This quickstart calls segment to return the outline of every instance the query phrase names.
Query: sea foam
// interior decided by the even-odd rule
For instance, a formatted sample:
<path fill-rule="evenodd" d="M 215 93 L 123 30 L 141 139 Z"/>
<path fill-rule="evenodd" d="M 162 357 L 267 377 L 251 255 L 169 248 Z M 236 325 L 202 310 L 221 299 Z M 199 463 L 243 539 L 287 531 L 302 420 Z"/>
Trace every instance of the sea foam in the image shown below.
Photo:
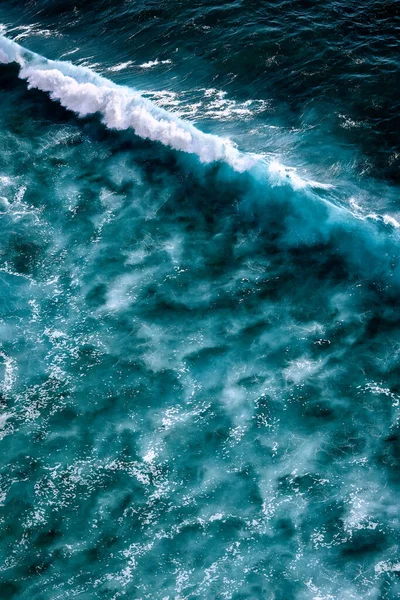
<path fill-rule="evenodd" d="M 87 67 L 75 65 L 67 61 L 53 61 L 28 50 L 19 44 L 0 34 L 0 63 L 17 63 L 20 67 L 19 77 L 26 80 L 29 88 L 35 88 L 48 93 L 51 99 L 56 100 L 63 106 L 82 117 L 99 113 L 105 126 L 114 130 L 133 130 L 135 134 L 142 138 L 161 143 L 176 150 L 197 155 L 201 162 L 208 163 L 223 161 L 239 173 L 260 167 L 263 174 L 275 184 L 283 183 L 291 185 L 295 189 L 306 187 L 311 188 L 331 188 L 331 184 L 322 184 L 300 177 L 294 168 L 288 168 L 276 160 L 268 161 L 262 155 L 245 152 L 241 152 L 231 140 L 216 135 L 204 133 L 195 126 L 160 107 L 130 87 L 118 85 Z"/>
<path fill-rule="evenodd" d="M 49 94 L 50 98 L 81 117 L 97 114 L 101 114 L 103 124 L 108 128 L 114 130 L 131 130 L 141 138 L 161 143 L 175 150 L 196 155 L 202 163 L 224 162 L 237 172 L 254 171 L 262 180 L 266 180 L 273 186 L 289 186 L 294 190 L 304 189 L 324 204 L 329 204 L 334 210 L 363 221 L 369 217 L 339 205 L 333 197 L 329 201 L 319 193 L 336 187 L 328 183 L 323 183 L 300 176 L 295 168 L 283 165 L 276 157 L 269 159 L 262 155 L 240 151 L 232 140 L 203 132 L 192 124 L 167 111 L 139 93 L 131 87 L 119 85 L 98 74 L 88 67 L 75 65 L 69 61 L 51 60 L 29 50 L 5 36 L 5 28 L 0 26 L 0 64 L 17 63 L 20 68 L 19 77 L 27 81 L 29 89 L 34 88 Z M 385 225 L 394 225 L 395 220 L 385 214 L 382 218 Z"/>
<path fill-rule="evenodd" d="M 35 88 L 48 93 L 53 100 L 59 101 L 61 105 L 83 117 L 97 113 L 101 113 L 103 122 L 109 129 L 120 130 L 132 129 L 139 137 L 159 142 L 176 150 L 196 154 L 203 163 L 210 163 L 216 161 L 224 161 L 237 171 L 242 172 L 252 168 L 258 160 L 256 156 L 240 152 L 230 140 L 204 133 L 191 124 L 184 121 L 169 113 L 143 97 L 137 92 L 126 86 L 120 86 L 84 67 L 76 66 L 64 61 L 51 61 L 25 49 L 18 44 L 0 35 L 0 62 L 4 63 L 17 62 L 20 66 L 20 78 L 25 79 L 29 88 Z"/>

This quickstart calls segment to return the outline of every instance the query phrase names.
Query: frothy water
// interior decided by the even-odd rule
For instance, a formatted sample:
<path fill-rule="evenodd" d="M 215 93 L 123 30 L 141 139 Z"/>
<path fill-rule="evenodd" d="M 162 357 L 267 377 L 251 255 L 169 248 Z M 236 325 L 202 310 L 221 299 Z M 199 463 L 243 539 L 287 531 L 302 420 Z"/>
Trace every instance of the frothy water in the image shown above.
<path fill-rule="evenodd" d="M 55 600 L 59 598 L 212 599 L 347 600 L 397 598 L 399 594 L 398 517 L 400 389 L 398 367 L 399 335 L 399 233 L 394 204 L 373 207 L 358 200 L 384 188 L 389 199 L 397 190 L 387 182 L 339 178 L 316 178 L 313 171 L 284 165 L 277 155 L 244 152 L 234 143 L 157 106 L 155 92 L 108 80 L 134 65 L 148 76 L 159 69 L 174 69 L 174 60 L 161 54 L 118 57 L 103 76 L 82 65 L 47 59 L 3 35 L 0 40 L 0 142 L 1 311 L 0 316 L 0 441 L 3 460 L 0 483 L 1 537 L 0 597 L 27 600 Z M 52 31 L 43 15 L 43 31 Z M 60 54 L 67 52 L 59 38 Z"/>

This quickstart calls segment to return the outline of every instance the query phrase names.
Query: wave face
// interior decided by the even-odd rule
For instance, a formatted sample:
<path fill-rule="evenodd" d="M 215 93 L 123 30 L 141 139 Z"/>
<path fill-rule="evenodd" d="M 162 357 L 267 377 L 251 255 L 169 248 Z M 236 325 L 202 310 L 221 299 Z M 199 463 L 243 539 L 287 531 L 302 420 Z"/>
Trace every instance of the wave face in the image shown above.
<path fill-rule="evenodd" d="M 381 137 L 397 151 L 385 126 L 354 106 L 360 87 L 345 107 L 328 103 L 327 88 L 357 79 L 321 22 L 339 23 L 353 62 L 359 60 L 360 32 L 366 34 L 362 65 L 369 77 L 359 83 L 386 114 L 392 91 L 379 97 L 381 71 L 374 76 L 374 63 L 392 65 L 391 44 L 383 51 L 355 9 L 346 8 L 357 34 L 357 45 L 332 6 L 301 8 L 279 3 L 279 21 L 274 3 L 215 6 L 202 1 L 187 9 L 169 2 L 156 8 L 141 3 L 89 2 L 72 12 L 64 2 L 9 3 L 0 7 L 4 30 L 0 38 L 0 290 L 0 444 L 1 450 L 0 597 L 20 600 L 93 599 L 164 599 L 391 600 L 399 597 L 398 519 L 400 386 L 397 352 L 400 345 L 398 187 L 393 169 L 383 165 Z M 334 110 L 367 128 L 328 129 Z M 298 38 L 312 40 L 315 57 L 299 53 L 290 28 L 297 26 Z M 390 28 L 382 9 L 375 14 L 379 34 L 390 40 Z M 251 58 L 233 38 L 251 40 Z M 299 77 L 310 78 L 303 97 L 297 87 Z M 307 123 L 295 125 L 297 102 Z M 291 72 L 293 80 L 280 81 Z"/>

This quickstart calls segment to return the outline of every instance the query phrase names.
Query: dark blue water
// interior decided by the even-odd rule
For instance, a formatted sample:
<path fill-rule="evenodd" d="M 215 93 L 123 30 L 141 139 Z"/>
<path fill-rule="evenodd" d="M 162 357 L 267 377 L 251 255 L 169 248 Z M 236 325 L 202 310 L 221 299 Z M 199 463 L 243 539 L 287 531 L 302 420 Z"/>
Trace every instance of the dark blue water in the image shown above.
<path fill-rule="evenodd" d="M 400 597 L 399 512 L 400 470 L 400 347 L 399 66 L 400 2 L 238 2 L 219 4 L 204 2 L 55 2 L 39 1 L 0 4 L 0 287 L 0 600 L 98 599 L 159 600 L 393 600 Z"/>

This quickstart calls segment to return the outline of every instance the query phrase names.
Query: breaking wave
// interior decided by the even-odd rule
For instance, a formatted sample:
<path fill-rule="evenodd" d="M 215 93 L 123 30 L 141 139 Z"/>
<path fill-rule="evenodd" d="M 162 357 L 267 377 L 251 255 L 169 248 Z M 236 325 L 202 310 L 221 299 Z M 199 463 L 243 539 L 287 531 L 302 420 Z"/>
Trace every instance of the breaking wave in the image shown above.
<path fill-rule="evenodd" d="M 397 220 L 386 215 L 364 214 L 357 209 L 353 211 L 342 202 L 341 193 L 333 185 L 300 177 L 295 168 L 285 166 L 276 160 L 268 160 L 261 155 L 241 152 L 230 140 L 206 133 L 155 104 L 130 87 L 118 85 L 87 67 L 75 65 L 69 62 L 49 60 L 0 35 L 0 62 L 4 64 L 17 63 L 20 69 L 18 77 L 27 81 L 29 90 L 33 88 L 48 93 L 51 98 L 81 117 L 98 114 L 102 115 L 102 122 L 108 129 L 120 131 L 132 130 L 139 137 L 160 143 L 175 150 L 198 156 L 202 164 L 221 163 L 233 169 L 231 178 L 248 172 L 251 178 L 246 180 L 246 190 L 242 193 L 241 207 L 246 207 L 246 212 L 256 218 L 258 225 L 269 227 L 271 214 L 275 212 L 281 222 L 281 244 L 286 248 L 301 245 L 336 244 L 335 252 L 360 273 L 379 278 L 396 275 L 390 282 L 400 282 L 399 257 L 397 246 Z M 396 244 L 392 243 L 396 234 Z"/>

